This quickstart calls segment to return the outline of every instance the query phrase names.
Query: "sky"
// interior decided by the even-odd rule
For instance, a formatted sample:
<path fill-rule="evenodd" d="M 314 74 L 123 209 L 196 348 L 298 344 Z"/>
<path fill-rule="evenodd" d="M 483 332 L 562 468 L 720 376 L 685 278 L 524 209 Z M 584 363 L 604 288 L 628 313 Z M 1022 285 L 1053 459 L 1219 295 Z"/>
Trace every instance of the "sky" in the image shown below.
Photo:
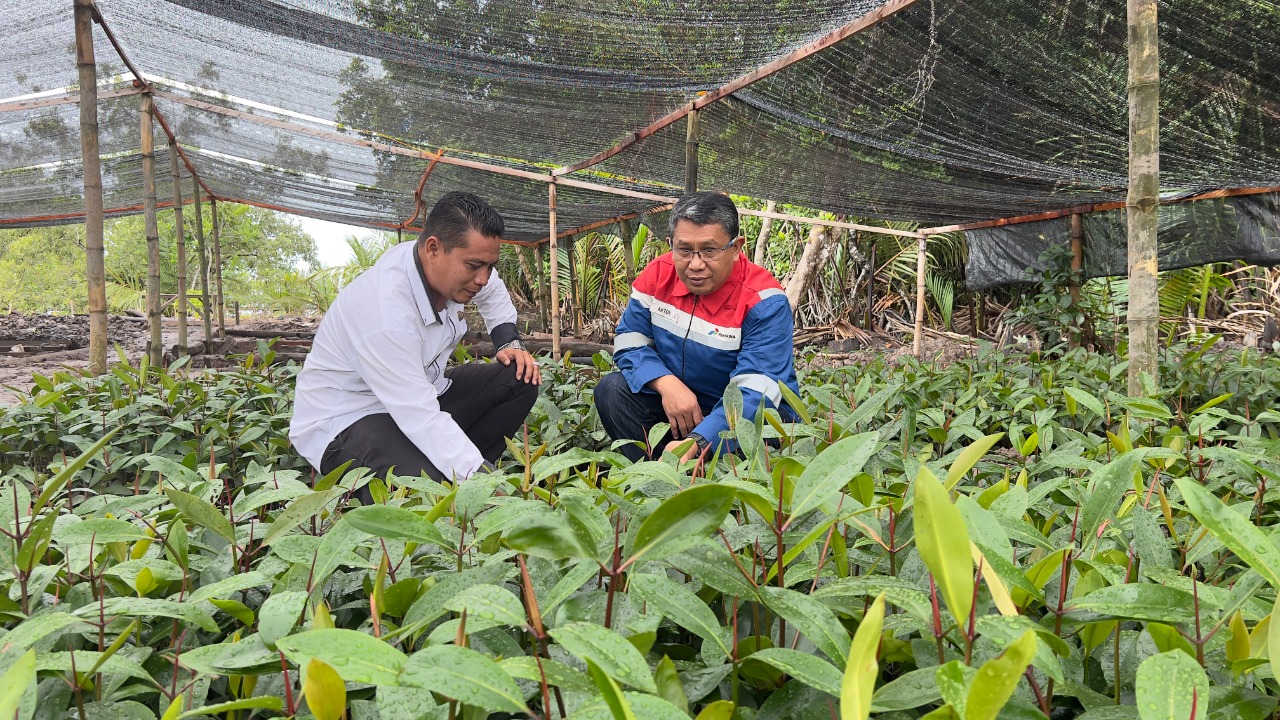
<path fill-rule="evenodd" d="M 352 255 L 345 239 L 350 235 L 368 236 L 374 232 L 367 229 L 299 216 L 295 216 L 300 222 L 302 229 L 314 238 L 317 248 L 318 257 L 322 265 L 330 267 L 345 264 L 351 259 Z"/>

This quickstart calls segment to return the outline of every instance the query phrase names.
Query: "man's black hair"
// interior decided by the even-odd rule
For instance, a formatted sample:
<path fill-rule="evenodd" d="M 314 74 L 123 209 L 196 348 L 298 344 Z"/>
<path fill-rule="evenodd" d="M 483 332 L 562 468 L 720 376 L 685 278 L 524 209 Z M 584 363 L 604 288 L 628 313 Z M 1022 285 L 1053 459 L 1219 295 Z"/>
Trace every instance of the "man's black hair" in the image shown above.
<path fill-rule="evenodd" d="M 504 220 L 488 203 L 473 193 L 457 191 L 452 191 L 441 197 L 432 208 L 426 219 L 423 230 L 418 240 L 419 245 L 429 237 L 435 236 L 448 251 L 464 246 L 466 233 L 472 229 L 489 238 L 501 237 L 504 231 Z"/>
<path fill-rule="evenodd" d="M 670 213 L 668 235 L 673 238 L 676 225 L 680 220 L 688 221 L 700 226 L 715 224 L 720 225 L 726 232 L 730 239 L 737 239 L 739 232 L 738 212 L 736 206 L 728 196 L 718 192 L 704 191 L 687 195 L 680 198 Z"/>

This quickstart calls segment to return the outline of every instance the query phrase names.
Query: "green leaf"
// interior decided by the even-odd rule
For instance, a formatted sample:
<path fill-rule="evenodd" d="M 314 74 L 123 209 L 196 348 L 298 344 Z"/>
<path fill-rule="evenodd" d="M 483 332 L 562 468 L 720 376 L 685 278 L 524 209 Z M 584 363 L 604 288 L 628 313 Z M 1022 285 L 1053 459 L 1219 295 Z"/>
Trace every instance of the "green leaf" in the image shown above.
<path fill-rule="evenodd" d="M 635 715 L 617 683 L 606 673 L 590 660 L 586 660 L 589 675 L 599 690 L 613 720 L 637 720 Z"/>
<path fill-rule="evenodd" d="M 786 648 L 766 648 L 752 653 L 746 661 L 756 661 L 765 663 L 811 687 L 836 697 L 840 697 L 842 680 L 840 671 L 832 664 L 814 655 Z"/>
<path fill-rule="evenodd" d="M 492 712 L 529 713 L 514 680 L 495 662 L 477 651 L 453 645 L 441 645 L 426 648 L 409 657 L 400 674 L 400 683 L 433 691 L 462 703 Z"/>
<path fill-rule="evenodd" d="M 1072 600 L 1067 610 L 1067 618 L 1076 622 L 1094 622 L 1106 620 L 1135 620 L 1174 624 L 1194 622 L 1194 600 L 1191 594 L 1175 588 L 1160 585 L 1132 583 L 1105 587 L 1090 593 L 1084 597 Z"/>
<path fill-rule="evenodd" d="M 284 709 L 284 701 L 277 697 L 267 696 L 261 696 L 242 699 L 200 707 L 181 713 L 177 718 L 186 718 L 204 715 L 214 715 L 242 710 L 263 709 L 278 712 Z M 181 701 L 181 694 L 176 700 Z"/>
<path fill-rule="evenodd" d="M 320 629 L 303 632 L 280 639 L 276 646 L 289 660 L 302 667 L 313 658 L 319 658 L 335 668 L 342 677 L 349 682 L 382 685 L 394 685 L 398 682 L 397 678 L 409 659 L 405 654 L 383 641 L 361 632 L 345 629 Z"/>
<path fill-rule="evenodd" d="M 1141 720 L 1181 720 L 1207 718 L 1210 696 L 1209 680 L 1203 668 L 1191 657 L 1180 651 L 1171 651 L 1149 657 L 1139 665 L 1136 678 L 1136 703 Z"/>
<path fill-rule="evenodd" d="M 60 633 L 86 624 L 85 620 L 64 612 L 58 612 L 49 614 L 34 616 L 23 621 L 7 634 L 0 638 L 0 647 L 11 646 L 18 648 L 29 648 L 42 639 L 56 633 Z M 0 717 L 6 717 L 0 713 Z"/>
<path fill-rule="evenodd" d="M 208 529 L 233 544 L 235 543 L 235 532 L 230 522 L 214 505 L 207 501 L 194 495 L 172 488 L 166 488 L 165 494 L 182 515 L 195 524 Z"/>
<path fill-rule="evenodd" d="M 655 668 L 654 674 L 659 696 L 666 700 L 686 714 L 689 712 L 689 704 L 687 696 L 684 690 L 674 663 L 668 656 L 664 655 Z"/>
<path fill-rule="evenodd" d="M 999 655 L 983 664 L 978 670 L 970 687 L 966 701 L 965 720 L 995 720 L 1013 693 L 1036 651 L 1037 646 L 1036 633 L 1029 629 Z"/>
<path fill-rule="evenodd" d="M 1093 412 L 1098 418 L 1106 418 L 1106 412 L 1103 403 L 1095 397 L 1087 392 L 1078 388 L 1072 387 L 1064 387 L 1063 390 L 1065 396 L 1079 405 Z"/>
<path fill-rule="evenodd" d="M 807 425 L 812 424 L 812 420 L 810 415 L 801 398 L 786 385 L 786 383 L 779 381 L 777 384 L 787 405 L 795 411 L 803 423 Z"/>
<path fill-rule="evenodd" d="M 731 654 L 731 648 L 725 644 L 721 625 L 710 608 L 687 587 L 666 577 L 647 574 L 635 574 L 629 578 L 628 592 L 637 594 L 640 598 L 679 625 L 699 636 L 705 641 L 716 644 L 726 656 Z"/>
<path fill-rule="evenodd" d="M 904 674 L 877 689 L 872 698 L 871 711 L 876 712 L 886 712 L 911 709 L 935 702 L 942 697 L 937 685 L 934 667 L 925 667 Z"/>
<path fill-rule="evenodd" d="M 762 598 L 767 606 L 806 636 L 820 650 L 836 663 L 845 663 L 850 645 L 849 634 L 830 609 L 820 601 L 808 595 L 784 588 L 767 586 L 760 588 Z"/>
<path fill-rule="evenodd" d="M 1080 537 L 1083 538 L 1082 544 L 1086 545 L 1096 540 L 1098 531 L 1103 522 L 1115 516 L 1121 498 L 1125 492 L 1133 487 L 1133 478 L 1143 454 L 1141 450 L 1125 453 L 1109 463 L 1096 473 L 1090 485 L 1080 513 Z"/>
<path fill-rule="evenodd" d="M 278 515 L 269 528 L 262 543 L 269 544 L 322 511 L 326 504 L 344 491 L 335 487 L 325 491 L 312 492 L 294 500 Z"/>
<path fill-rule="evenodd" d="M 96 455 L 100 452 L 115 435 L 126 426 L 119 425 L 108 432 L 88 449 L 70 462 L 49 481 L 33 505 L 29 514 L 32 518 L 38 516 L 41 510 L 51 501 L 58 491 Z"/>
<path fill-rule="evenodd" d="M 452 544 L 448 541 L 437 527 L 423 516 L 409 509 L 380 505 L 370 505 L 348 510 L 343 517 L 356 528 L 374 536 L 394 540 L 435 545 L 444 548 L 451 548 Z"/>
<path fill-rule="evenodd" d="M 595 553 L 586 538 L 582 537 L 565 516 L 559 513 L 545 511 L 531 517 L 523 518 L 517 528 L 508 533 L 506 540 L 509 547 L 534 556 L 555 560 L 566 558 L 594 558 Z"/>
<path fill-rule="evenodd" d="M 12 665 L 0 677 L 0 718 L 13 718 L 17 713 L 18 708 L 24 694 L 36 679 L 36 656 L 35 651 L 29 649 Z"/>
<path fill-rule="evenodd" d="M 849 653 L 841 684 L 840 703 L 840 720 L 866 720 L 870 715 L 874 688 L 879 669 L 878 656 L 884 617 L 885 603 L 884 595 L 879 595 L 866 613 L 855 634 Z"/>
<path fill-rule="evenodd" d="M 519 599 L 510 591 L 495 585 L 483 584 L 466 588 L 446 602 L 445 609 L 455 612 L 467 612 L 469 618 L 481 618 L 494 621 L 508 626 L 523 627 L 526 623 L 524 611 Z"/>
<path fill-rule="evenodd" d="M 1004 432 L 985 436 L 973 442 L 962 451 L 953 462 L 944 481 L 944 485 L 947 490 L 951 490 L 999 440 L 1004 437 Z"/>
<path fill-rule="evenodd" d="M 790 515 L 784 527 L 790 526 L 796 519 L 821 506 L 833 498 L 861 472 L 862 468 L 877 449 L 879 432 L 871 432 L 844 438 L 826 448 L 810 461 L 794 484 Z"/>
<path fill-rule="evenodd" d="M 656 693 L 657 689 L 643 655 L 628 641 L 616 633 L 602 626 L 586 622 L 570 622 L 549 631 L 552 638 L 567 651 L 581 659 L 593 662 L 609 676 L 644 692 Z"/>
<path fill-rule="evenodd" d="M 655 561 L 683 551 L 699 543 L 718 529 L 732 507 L 736 493 L 733 489 L 712 483 L 694 485 L 670 497 L 642 522 L 634 538 L 630 558 L 623 564 L 624 568 L 642 560 Z"/>
<path fill-rule="evenodd" d="M 174 618 L 193 624 L 209 632 L 217 632 L 219 627 L 207 611 L 194 603 L 145 598 L 121 597 L 109 597 L 100 602 L 80 607 L 73 613 L 79 617 L 97 620 L 100 611 L 107 616 L 145 617 L 152 616 Z"/>
<path fill-rule="evenodd" d="M 446 612 L 445 604 L 453 597 L 464 589 L 473 585 L 499 583 L 515 570 L 510 563 L 494 563 L 476 568 L 467 569 L 459 573 L 448 572 L 437 577 L 437 582 L 413 603 L 403 619 L 405 626 L 416 625 L 425 625 L 437 619 Z"/>
<path fill-rule="evenodd" d="M 258 631 L 260 639 L 268 648 L 275 649 L 278 640 L 289 634 L 299 621 L 306 606 L 308 593 L 304 591 L 285 591 L 271 594 L 263 603 L 258 613 Z"/>
<path fill-rule="evenodd" d="M 64 545 L 78 545 L 93 542 L 95 553 L 101 550 L 107 542 L 129 542 L 148 539 L 146 534 L 138 527 L 124 520 L 109 518 L 92 518 L 80 522 L 69 524 L 55 533 L 55 539 Z"/>
<path fill-rule="evenodd" d="M 1220 542 L 1232 551 L 1254 570 L 1267 579 L 1275 590 L 1280 591 L 1280 552 L 1261 529 L 1231 509 L 1206 489 L 1195 478 L 1181 477 L 1174 480 L 1190 513 Z"/>
<path fill-rule="evenodd" d="M 932 574 L 937 585 L 941 591 L 954 618 L 961 624 L 968 619 L 973 598 L 974 573 L 967 532 L 962 514 L 951 502 L 947 491 L 928 469 L 922 466 L 916 479 L 914 488 L 916 545 L 921 559 Z"/>
<path fill-rule="evenodd" d="M 541 659 L 541 672 L 538 663 L 532 656 L 506 657 L 499 662 L 500 667 L 513 678 L 528 680 L 535 683 L 541 683 L 542 672 L 545 673 L 548 684 L 576 692 L 591 692 L 592 686 L 588 679 L 584 678 L 580 670 L 553 660 Z"/>

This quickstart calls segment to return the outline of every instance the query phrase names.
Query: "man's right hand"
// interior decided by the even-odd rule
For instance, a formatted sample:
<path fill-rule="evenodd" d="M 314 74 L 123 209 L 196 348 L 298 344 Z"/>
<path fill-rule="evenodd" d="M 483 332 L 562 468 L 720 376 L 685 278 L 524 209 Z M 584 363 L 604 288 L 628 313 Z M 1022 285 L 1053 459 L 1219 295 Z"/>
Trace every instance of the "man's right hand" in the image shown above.
<path fill-rule="evenodd" d="M 670 424 L 673 437 L 677 439 L 685 438 L 704 418 L 696 396 L 683 382 L 673 375 L 666 375 L 652 381 L 652 387 L 661 395 L 664 411 Z"/>

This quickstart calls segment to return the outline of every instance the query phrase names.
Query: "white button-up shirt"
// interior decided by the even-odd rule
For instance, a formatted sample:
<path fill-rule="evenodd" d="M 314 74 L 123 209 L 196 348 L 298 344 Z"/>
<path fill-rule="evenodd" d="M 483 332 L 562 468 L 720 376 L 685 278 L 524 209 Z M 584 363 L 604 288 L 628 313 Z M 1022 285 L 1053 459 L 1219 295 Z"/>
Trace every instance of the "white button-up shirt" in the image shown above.
<path fill-rule="evenodd" d="M 310 352 L 297 378 L 295 405 L 289 436 L 297 451 L 318 470 L 327 446 L 343 430 L 365 416 L 389 412 L 398 427 L 446 477 L 466 478 L 485 462 L 479 451 L 448 413 L 441 411 L 437 397 L 450 386 L 444 367 L 467 328 L 460 304 L 449 300 L 445 309 L 436 314 L 415 261 L 416 242 L 404 242 L 388 250 L 377 263 L 344 288 L 322 318 Z M 503 283 L 495 272 L 474 299 L 491 335 L 498 326 L 516 323 L 516 310 Z"/>

